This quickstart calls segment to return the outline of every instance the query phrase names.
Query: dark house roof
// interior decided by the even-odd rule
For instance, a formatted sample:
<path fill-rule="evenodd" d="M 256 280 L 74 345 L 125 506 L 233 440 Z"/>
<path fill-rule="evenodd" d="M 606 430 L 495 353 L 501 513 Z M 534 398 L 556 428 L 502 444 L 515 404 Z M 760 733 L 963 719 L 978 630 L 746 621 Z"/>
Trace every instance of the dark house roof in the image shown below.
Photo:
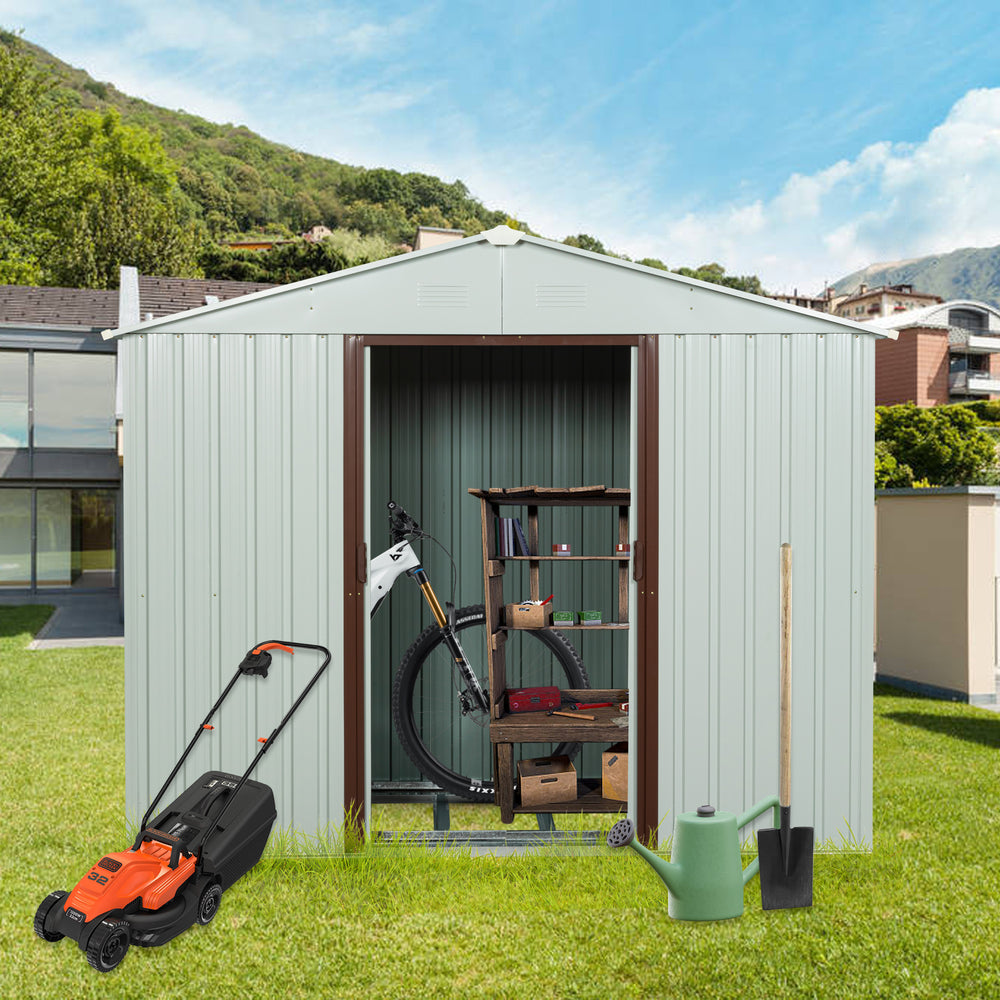
<path fill-rule="evenodd" d="M 206 305 L 206 296 L 212 296 L 222 301 L 257 292 L 275 286 L 269 283 L 243 282 L 227 280 L 191 279 L 145 276 L 139 275 L 140 316 L 144 318 L 148 312 L 155 318 Z M 117 326 L 117 314 L 111 326 Z"/>
<path fill-rule="evenodd" d="M 102 290 L 4 285 L 0 287 L 0 323 L 105 329 L 118 325 L 118 292 L 114 290 Z"/>
<path fill-rule="evenodd" d="M 75 327 L 94 330 L 112 329 L 118 327 L 118 290 L 104 290 L 6 285 L 0 285 L 0 324 L 63 327 Z M 221 301 L 256 292 L 274 286 L 262 283 L 147 276 L 139 275 L 139 310 L 141 318 L 150 313 L 157 318 L 207 304 L 205 296 L 212 296 Z"/>

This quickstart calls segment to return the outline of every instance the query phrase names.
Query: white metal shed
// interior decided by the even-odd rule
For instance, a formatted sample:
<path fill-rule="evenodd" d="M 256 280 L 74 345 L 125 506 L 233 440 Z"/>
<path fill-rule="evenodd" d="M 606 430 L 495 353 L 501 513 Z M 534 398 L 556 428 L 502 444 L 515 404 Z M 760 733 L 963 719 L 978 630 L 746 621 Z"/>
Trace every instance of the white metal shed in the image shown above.
<path fill-rule="evenodd" d="M 345 807 L 365 807 L 370 783 L 366 555 L 383 547 L 368 522 L 370 352 L 386 345 L 510 346 L 615 344 L 628 348 L 631 370 L 630 484 L 638 579 L 631 583 L 637 622 L 629 641 L 631 812 L 642 830 L 707 800 L 737 812 L 778 788 L 778 550 L 785 539 L 794 546 L 793 797 L 798 822 L 815 824 L 817 838 L 871 840 L 874 340 L 888 332 L 499 228 L 478 236 L 118 330 L 124 385 L 124 594 L 126 637 L 126 785 L 129 810 L 139 815 L 244 651 L 255 641 L 279 636 L 326 644 L 334 651 L 332 667 L 260 771 L 275 788 L 280 823 L 308 832 L 343 821 Z M 178 780 L 178 789 L 209 767 L 236 768 L 274 719 L 275 695 L 246 683 L 222 729 L 203 741 Z M 286 705 L 305 677 L 301 670 L 279 673 Z"/>

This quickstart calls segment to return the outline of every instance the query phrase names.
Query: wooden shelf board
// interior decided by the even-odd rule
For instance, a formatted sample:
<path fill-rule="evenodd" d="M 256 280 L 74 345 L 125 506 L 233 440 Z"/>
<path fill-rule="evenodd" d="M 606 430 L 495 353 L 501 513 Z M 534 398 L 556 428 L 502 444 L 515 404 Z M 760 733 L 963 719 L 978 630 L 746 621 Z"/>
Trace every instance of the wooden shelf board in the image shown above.
<path fill-rule="evenodd" d="M 539 629 L 525 629 L 519 628 L 509 629 L 505 626 L 500 627 L 502 631 L 520 632 L 541 631 L 556 631 L 575 630 L 586 631 L 609 630 L 628 630 L 630 626 L 629 623 L 605 623 L 597 625 L 585 625 L 575 624 L 560 623 L 550 626 L 546 626 Z"/>
<path fill-rule="evenodd" d="M 561 556 L 545 555 L 513 556 L 497 556 L 496 559 L 500 561 L 515 561 L 532 562 L 549 561 L 556 562 L 585 561 L 595 561 L 626 562 L 630 561 L 630 554 L 624 555 L 577 555 Z"/>
<path fill-rule="evenodd" d="M 490 741 L 494 743 L 600 742 L 615 743 L 628 738 L 628 726 L 618 726 L 612 719 L 626 715 L 614 705 L 609 707 L 582 710 L 579 714 L 595 716 L 594 721 L 581 718 L 567 718 L 560 716 L 549 716 L 544 712 L 520 713 L 507 713 L 490 723 Z M 595 701 L 627 700 L 599 696 L 593 690 L 567 700 L 584 702 Z M 559 709 L 574 714 L 571 710 Z"/>
<path fill-rule="evenodd" d="M 515 804 L 513 812 L 517 814 L 550 813 L 554 814 L 581 813 L 614 813 L 627 810 L 628 802 L 608 799 L 601 797 L 601 782 L 578 781 L 578 796 L 576 800 L 541 804 L 527 807 Z"/>

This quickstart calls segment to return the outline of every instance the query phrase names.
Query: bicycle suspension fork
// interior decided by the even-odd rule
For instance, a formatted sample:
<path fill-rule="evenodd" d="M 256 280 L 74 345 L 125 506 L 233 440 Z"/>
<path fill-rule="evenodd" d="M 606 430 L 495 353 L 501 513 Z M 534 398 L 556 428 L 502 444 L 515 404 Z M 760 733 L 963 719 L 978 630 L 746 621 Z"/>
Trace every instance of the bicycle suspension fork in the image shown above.
<path fill-rule="evenodd" d="M 459 640 L 452 621 L 445 613 L 422 566 L 418 566 L 406 572 L 419 586 L 424 598 L 442 633 L 443 640 L 447 646 L 460 673 L 467 686 L 460 694 L 463 714 L 476 709 L 489 713 L 488 699 L 468 660 Z"/>

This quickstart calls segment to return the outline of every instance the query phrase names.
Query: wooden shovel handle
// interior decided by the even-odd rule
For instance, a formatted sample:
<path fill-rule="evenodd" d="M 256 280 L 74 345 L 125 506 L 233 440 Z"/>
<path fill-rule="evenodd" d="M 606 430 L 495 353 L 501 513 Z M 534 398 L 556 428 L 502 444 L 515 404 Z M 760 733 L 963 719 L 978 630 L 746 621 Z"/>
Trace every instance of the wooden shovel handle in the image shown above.
<path fill-rule="evenodd" d="M 781 544 L 780 553 L 780 713 L 779 757 L 780 805 L 784 807 L 790 806 L 791 699 L 791 572 L 792 554 L 791 545 L 787 542 Z"/>

